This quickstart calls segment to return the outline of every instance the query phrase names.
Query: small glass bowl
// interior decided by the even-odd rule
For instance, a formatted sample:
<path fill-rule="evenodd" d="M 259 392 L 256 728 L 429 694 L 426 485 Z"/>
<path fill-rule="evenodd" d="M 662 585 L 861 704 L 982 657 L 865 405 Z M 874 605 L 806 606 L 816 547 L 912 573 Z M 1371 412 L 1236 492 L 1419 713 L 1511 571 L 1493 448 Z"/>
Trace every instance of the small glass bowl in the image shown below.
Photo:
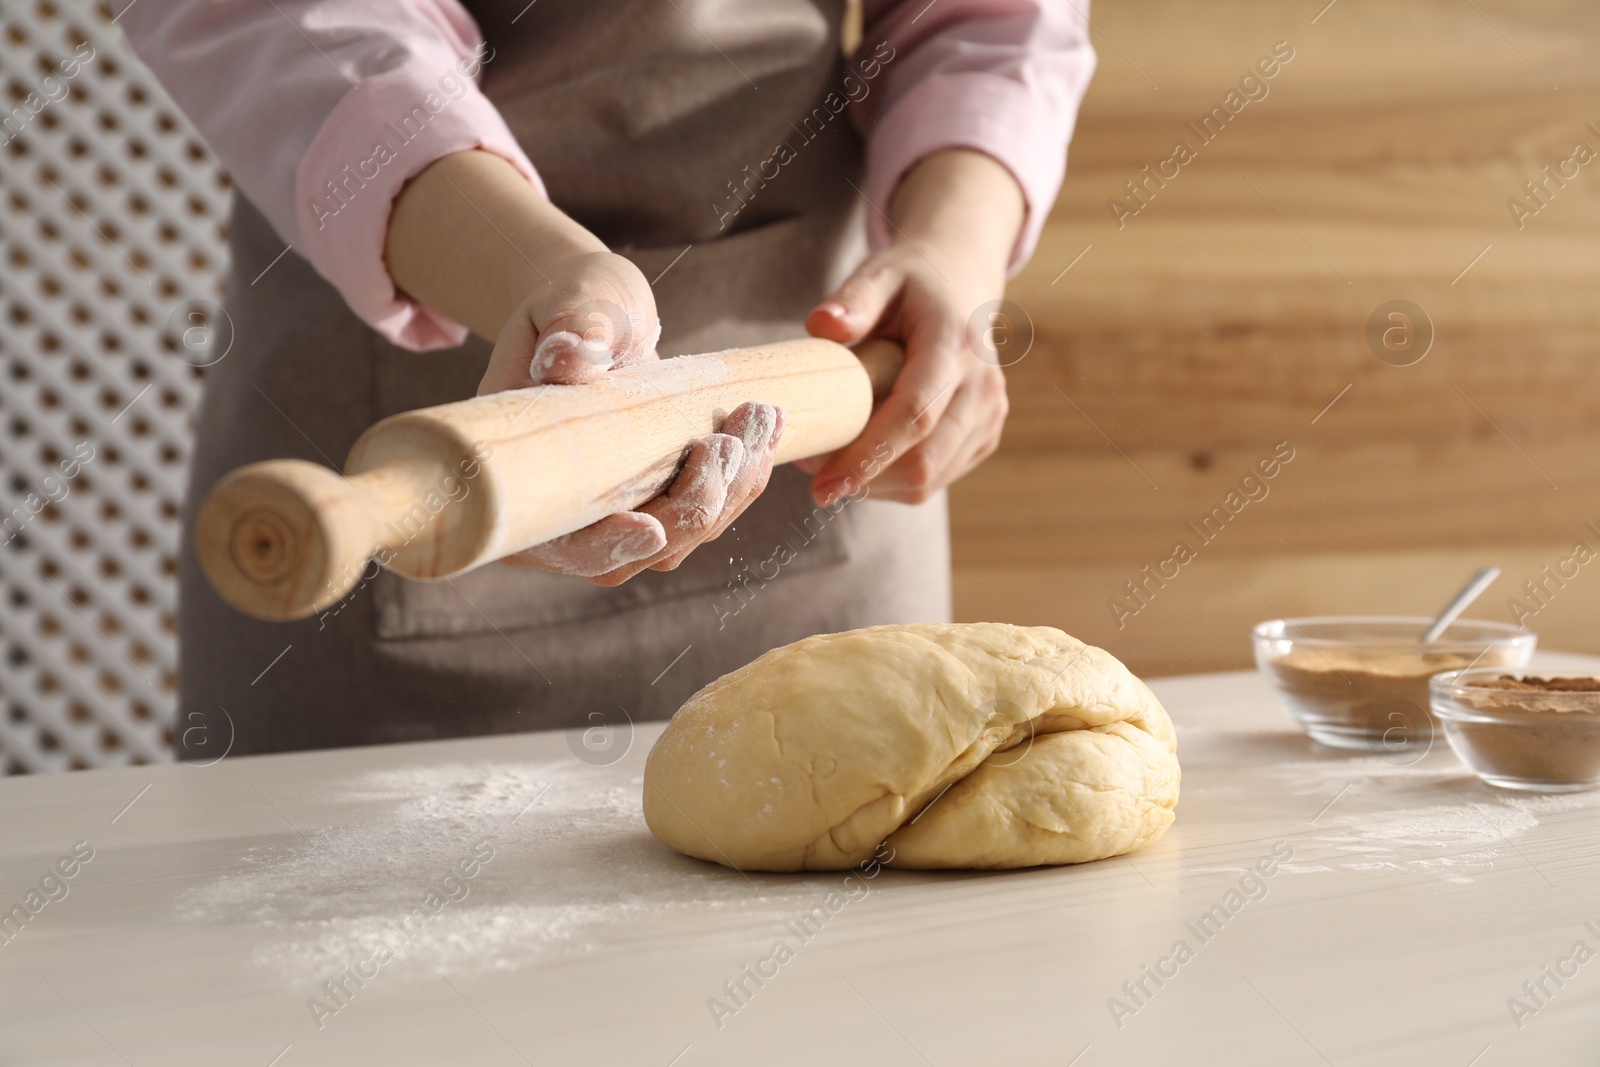
<path fill-rule="evenodd" d="M 1482 687 L 1474 684 L 1505 677 L 1521 680 L 1530 674 L 1489 667 L 1439 673 L 1430 682 L 1432 712 L 1441 723 L 1450 746 L 1475 774 L 1488 784 L 1514 790 L 1563 793 L 1600 788 L 1600 691 L 1524 691 Z"/>
<path fill-rule="evenodd" d="M 1467 619 L 1457 620 L 1434 642 L 1424 646 L 1419 640 L 1433 620 L 1423 617 L 1385 616 L 1326 616 L 1261 622 L 1252 632 L 1255 657 L 1260 670 L 1272 682 L 1290 713 L 1315 741 L 1333 747 L 1389 755 L 1432 741 L 1434 721 L 1430 715 L 1429 678 L 1437 673 L 1476 666 L 1521 668 L 1530 661 L 1538 637 L 1509 623 Z"/>

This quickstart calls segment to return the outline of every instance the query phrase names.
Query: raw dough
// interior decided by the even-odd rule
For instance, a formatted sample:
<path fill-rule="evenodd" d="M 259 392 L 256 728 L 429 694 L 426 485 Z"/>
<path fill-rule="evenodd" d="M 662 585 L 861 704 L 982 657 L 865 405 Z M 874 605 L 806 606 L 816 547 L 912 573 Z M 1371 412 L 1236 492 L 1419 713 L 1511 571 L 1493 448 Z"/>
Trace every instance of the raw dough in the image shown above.
<path fill-rule="evenodd" d="M 872 628 L 814 637 L 772 651 L 707 686 L 680 708 L 650 753 L 644 780 L 644 815 L 655 836 L 680 852 L 742 870 L 842 870 L 866 861 L 883 842 L 893 851 L 892 866 L 923 868 L 1008 868 L 1088 861 L 1135 850 L 1158 838 L 1172 822 L 1179 784 L 1175 734 L 1166 713 L 1146 686 L 1111 655 L 1052 628 L 988 624 L 923 624 Z"/>

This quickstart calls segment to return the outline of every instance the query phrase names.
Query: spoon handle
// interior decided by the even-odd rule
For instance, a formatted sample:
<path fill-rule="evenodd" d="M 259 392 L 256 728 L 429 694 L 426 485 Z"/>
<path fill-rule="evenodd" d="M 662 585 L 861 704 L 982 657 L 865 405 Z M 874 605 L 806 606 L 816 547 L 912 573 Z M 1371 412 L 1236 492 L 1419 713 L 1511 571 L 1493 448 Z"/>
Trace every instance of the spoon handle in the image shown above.
<path fill-rule="evenodd" d="M 1488 567 L 1478 571 L 1440 613 L 1422 637 L 1422 644 L 1433 643 L 1499 575 L 1501 570 L 1497 567 Z"/>

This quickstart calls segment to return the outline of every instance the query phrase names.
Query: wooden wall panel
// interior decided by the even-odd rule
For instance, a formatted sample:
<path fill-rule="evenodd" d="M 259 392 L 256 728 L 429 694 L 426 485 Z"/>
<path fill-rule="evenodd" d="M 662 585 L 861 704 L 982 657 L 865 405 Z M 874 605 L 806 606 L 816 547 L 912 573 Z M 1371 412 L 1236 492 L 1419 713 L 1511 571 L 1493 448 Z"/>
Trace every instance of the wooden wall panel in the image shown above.
<path fill-rule="evenodd" d="M 1407 552 L 1270 553 L 1252 557 L 1202 557 L 1156 593 L 1135 616 L 1116 619 L 1106 606 L 1133 572 L 1119 563 L 1038 567 L 968 566 L 956 570 L 956 596 L 964 617 L 1063 627 L 1082 639 L 1114 652 L 1141 673 L 1157 675 L 1214 669 L 1221 662 L 1246 667 L 1251 661 L 1248 632 L 1255 623 L 1285 614 L 1357 614 L 1373 612 L 1430 616 L 1473 570 L 1491 557 L 1505 572 L 1473 610 L 1475 616 L 1510 620 L 1506 602 L 1524 581 L 1540 579 L 1543 565 L 1553 565 L 1572 550 L 1569 543 L 1485 551 L 1452 549 Z M 1527 622 L 1540 635 L 1541 647 L 1569 649 L 1600 632 L 1600 565 L 1590 564 Z"/>
<path fill-rule="evenodd" d="M 1156 672 L 1246 664 L 1249 623 L 1282 612 L 1432 611 L 1475 566 L 1497 562 L 1506 572 L 1473 614 L 1504 618 L 1516 585 L 1565 553 L 1600 512 L 1600 159 L 1581 167 L 1519 230 L 1506 202 L 1545 166 L 1566 158 L 1580 139 L 1600 154 L 1600 6 L 1563 2 L 1457 4 L 1433 0 L 1213 3 L 1104 0 L 1092 9 L 1100 68 L 1081 115 L 1066 182 L 1033 262 L 1010 289 L 1035 324 L 1035 348 L 1009 371 L 1013 412 L 1001 453 L 952 491 L 958 617 L 1055 624 L 1119 653 L 1137 670 Z M 1280 440 L 1292 443 L 1297 457 L 1140 615 L 1118 630 L 1105 603 Z M 1147 164 L 1156 164 L 1199 117 L 1280 39 L 1296 53 L 1253 101 L 1119 229 L 1105 203 Z M 1584 571 L 1533 622 L 1547 646 L 1600 652 L 1600 578 Z M 1367 320 L 1381 303 L 1405 298 L 1426 309 L 1435 337 L 1426 358 L 1407 368 L 1381 362 L 1368 345 Z"/>

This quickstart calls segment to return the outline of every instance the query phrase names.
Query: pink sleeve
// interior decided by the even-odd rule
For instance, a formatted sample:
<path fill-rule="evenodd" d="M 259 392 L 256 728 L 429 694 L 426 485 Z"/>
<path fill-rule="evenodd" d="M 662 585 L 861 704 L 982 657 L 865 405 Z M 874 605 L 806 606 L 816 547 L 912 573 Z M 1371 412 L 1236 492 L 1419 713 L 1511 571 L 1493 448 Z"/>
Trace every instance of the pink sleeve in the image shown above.
<path fill-rule="evenodd" d="M 244 193 L 266 215 L 281 236 L 339 291 L 355 313 L 394 343 L 413 349 L 449 347 L 465 340 L 467 328 L 398 292 L 383 262 L 389 211 L 405 182 L 443 155 L 478 147 L 505 157 L 544 193 L 536 172 L 476 80 L 483 64 L 494 60 L 472 17 L 453 0 L 118 0 L 119 22 L 132 44 L 208 141 Z"/>
<path fill-rule="evenodd" d="M 884 211 L 900 178 L 920 159 L 942 148 L 962 147 L 984 152 L 1009 168 L 1023 190 L 1028 211 L 1010 265 L 1015 274 L 1031 255 L 1062 180 L 1077 111 L 1096 65 L 1088 34 L 1087 0 L 918 0 L 866 0 L 864 41 L 851 64 L 862 75 L 864 61 L 879 64 L 878 84 L 852 108 L 857 126 L 867 138 L 865 195 Z M 869 238 L 876 249 L 889 240 L 888 225 L 880 213 L 869 213 Z"/>

